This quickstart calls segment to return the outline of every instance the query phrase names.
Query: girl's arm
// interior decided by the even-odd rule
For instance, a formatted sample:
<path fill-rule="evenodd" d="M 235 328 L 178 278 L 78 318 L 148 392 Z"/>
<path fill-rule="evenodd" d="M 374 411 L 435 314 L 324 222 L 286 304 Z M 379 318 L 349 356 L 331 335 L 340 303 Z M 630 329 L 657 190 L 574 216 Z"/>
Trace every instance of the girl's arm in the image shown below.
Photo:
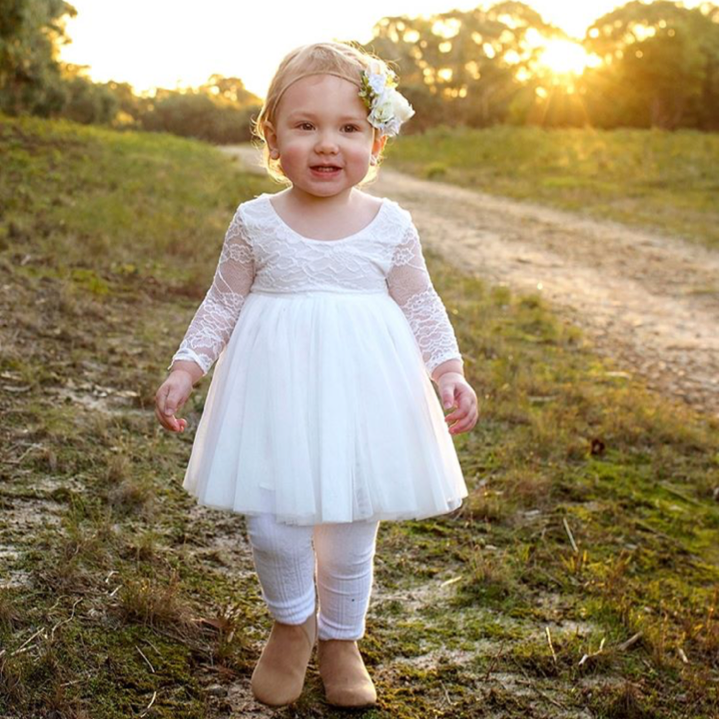
<path fill-rule="evenodd" d="M 255 263 L 249 236 L 238 207 L 226 233 L 213 281 L 188 328 L 185 336 L 167 368 L 188 371 L 193 380 L 193 384 L 207 373 L 228 341 L 255 277 Z"/>
<path fill-rule="evenodd" d="M 387 282 L 390 294 L 406 315 L 421 350 L 428 373 L 435 383 L 444 372 L 456 372 L 463 375 L 463 360 L 459 350 L 455 334 L 443 303 L 433 286 L 424 258 L 418 233 L 414 223 L 410 221 L 405 230 L 404 236 L 395 249 L 391 268 L 387 276 Z"/>

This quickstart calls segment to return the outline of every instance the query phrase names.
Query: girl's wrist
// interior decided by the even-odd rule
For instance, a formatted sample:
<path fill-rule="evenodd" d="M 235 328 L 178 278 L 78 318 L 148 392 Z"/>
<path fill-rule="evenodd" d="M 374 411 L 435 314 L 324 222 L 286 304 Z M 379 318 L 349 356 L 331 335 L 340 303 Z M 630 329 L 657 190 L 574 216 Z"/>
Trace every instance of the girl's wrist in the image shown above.
<path fill-rule="evenodd" d="M 178 372 L 184 372 L 189 376 L 193 386 L 202 379 L 204 373 L 196 362 L 189 360 L 179 360 L 174 363 L 171 373 Z"/>
<path fill-rule="evenodd" d="M 463 377 L 464 377 L 462 360 L 457 359 L 451 359 L 441 363 L 435 368 L 431 375 L 434 382 L 438 383 L 441 376 L 451 373 L 458 374 Z"/>

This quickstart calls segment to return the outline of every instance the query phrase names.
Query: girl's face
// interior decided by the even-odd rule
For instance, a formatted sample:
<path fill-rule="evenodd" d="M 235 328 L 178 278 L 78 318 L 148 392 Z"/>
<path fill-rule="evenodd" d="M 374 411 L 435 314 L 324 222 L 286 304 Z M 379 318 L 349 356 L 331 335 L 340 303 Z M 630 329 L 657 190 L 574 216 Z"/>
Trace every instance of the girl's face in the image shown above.
<path fill-rule="evenodd" d="M 386 141 L 386 136 L 380 136 L 367 119 L 368 111 L 358 93 L 358 86 L 335 75 L 311 75 L 294 82 L 283 94 L 275 113 L 275 126 L 268 122 L 265 133 L 269 148 L 278 150 L 281 168 L 296 188 L 318 197 L 328 197 L 350 192 L 367 174 L 371 156 L 379 154 Z M 319 170 L 317 166 L 333 166 L 333 170 Z"/>

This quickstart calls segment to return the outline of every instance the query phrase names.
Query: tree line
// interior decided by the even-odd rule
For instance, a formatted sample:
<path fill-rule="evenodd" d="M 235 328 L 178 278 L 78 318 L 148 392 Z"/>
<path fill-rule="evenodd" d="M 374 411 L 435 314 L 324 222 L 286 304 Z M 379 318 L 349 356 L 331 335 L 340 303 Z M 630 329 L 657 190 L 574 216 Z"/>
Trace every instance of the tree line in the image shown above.
<path fill-rule="evenodd" d="M 579 44 L 594 62 L 578 74 L 558 73 L 541 60 L 547 43 L 573 40 L 525 3 L 509 1 L 465 11 L 455 10 L 417 19 L 407 16 L 383 17 L 374 25 L 373 38 L 364 48 L 388 60 L 400 77 L 403 92 L 417 111 L 406 132 L 418 132 L 437 124 L 484 127 L 500 123 L 609 128 L 624 127 L 715 130 L 719 129 L 719 6 L 707 2 L 691 10 L 678 3 L 660 0 L 647 4 L 634 0 L 596 19 Z M 164 131 L 218 143 L 249 141 L 251 119 L 260 111 L 261 99 L 247 90 L 240 78 L 212 75 L 204 85 L 190 90 L 157 89 L 153 97 L 137 95 L 128 83 L 95 83 L 85 76 L 83 67 L 59 61 L 59 45 L 68 40 L 63 22 L 78 12 L 65 0 L 0 0 L 0 112 L 14 116 L 28 114 L 45 117 L 64 117 L 80 122 L 151 131 Z"/>

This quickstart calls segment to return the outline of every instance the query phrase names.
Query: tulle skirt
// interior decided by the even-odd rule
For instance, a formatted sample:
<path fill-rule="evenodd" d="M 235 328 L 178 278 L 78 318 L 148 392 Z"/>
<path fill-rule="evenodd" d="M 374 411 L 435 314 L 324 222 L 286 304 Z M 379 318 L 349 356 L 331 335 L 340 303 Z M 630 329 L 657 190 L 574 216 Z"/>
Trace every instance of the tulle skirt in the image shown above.
<path fill-rule="evenodd" d="M 282 523 L 296 525 L 360 521 L 419 519 L 451 512 L 459 507 L 468 493 L 444 413 L 406 316 L 387 292 L 316 291 L 276 293 L 250 291 L 229 341 L 217 361 L 182 486 L 203 505 L 249 515 L 270 512 Z"/>

